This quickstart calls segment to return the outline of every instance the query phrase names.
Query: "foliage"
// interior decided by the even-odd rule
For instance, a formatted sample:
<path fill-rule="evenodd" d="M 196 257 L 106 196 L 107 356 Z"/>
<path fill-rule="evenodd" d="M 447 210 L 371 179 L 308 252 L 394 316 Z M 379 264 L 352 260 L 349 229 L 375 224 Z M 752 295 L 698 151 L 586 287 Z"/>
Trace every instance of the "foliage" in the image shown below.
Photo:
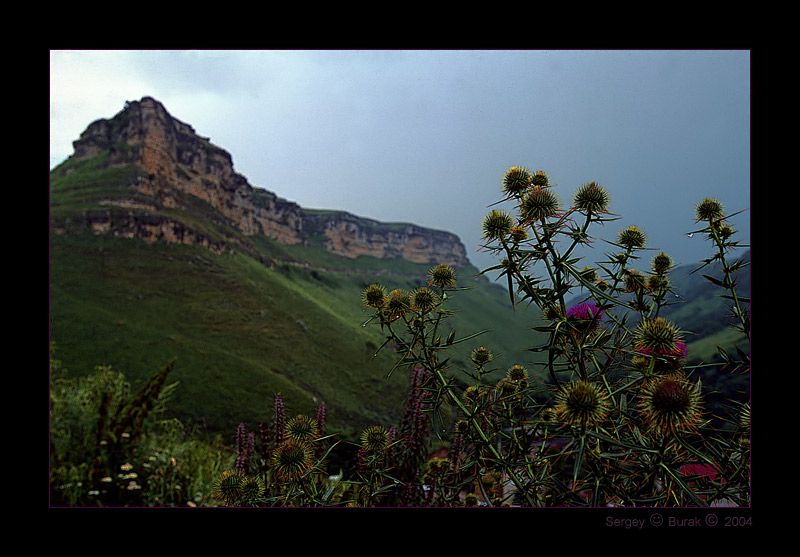
<path fill-rule="evenodd" d="M 195 506 L 207 504 L 214 479 L 223 466 L 224 448 L 218 440 L 210 442 L 201 441 L 196 432 L 189 431 L 179 420 L 162 418 L 166 404 L 178 383 L 164 383 L 176 362 L 172 361 L 152 376 L 134 393 L 122 374 L 108 366 L 97 366 L 92 374 L 80 377 L 70 377 L 59 361 L 51 358 L 50 411 L 50 502 L 52 506 Z"/>
<path fill-rule="evenodd" d="M 660 251 L 651 258 L 647 274 L 634 268 L 648 249 L 646 232 L 633 225 L 621 231 L 601 262 L 582 266 L 574 251 L 593 242 L 589 228 L 618 218 L 608 211 L 610 198 L 604 187 L 592 181 L 577 189 L 570 205 L 563 208 L 546 174 L 512 166 L 503 178 L 504 201 L 514 203 L 516 214 L 494 209 L 483 221 L 485 247 L 502 259 L 491 269 L 507 280 L 511 304 L 538 307 L 543 317 L 544 342 L 530 347 L 530 352 L 546 356 L 540 366 L 548 380 L 538 382 L 524 364 L 513 365 L 498 382 L 492 350 L 476 343 L 479 332 L 460 338 L 445 323 L 455 315 L 451 304 L 464 292 L 453 269 L 441 264 L 430 270 L 428 283 L 412 290 L 372 284 L 363 291 L 363 304 L 373 312 L 367 323 L 379 326 L 398 359 L 390 373 L 405 370 L 412 377 L 405 416 L 396 428 L 369 427 L 362 432 L 357 469 L 347 478 L 322 476 L 319 461 L 302 457 L 302 473 L 275 482 L 275 473 L 256 472 L 269 495 L 247 504 L 403 506 L 696 506 L 749 504 L 749 403 L 731 400 L 729 415 L 714 417 L 728 422 L 729 428 L 714 428 L 703 404 L 707 392 L 698 376 L 702 364 L 687 366 L 686 332 L 659 313 L 675 299 L 669 274 L 673 267 L 671 256 Z M 738 329 L 749 342 L 749 300 L 736 292 L 736 274 L 745 267 L 744 259 L 729 263 L 730 252 L 740 247 L 720 203 L 706 198 L 696 206 L 697 222 L 717 252 L 702 265 L 721 265 L 724 278 L 705 277 L 731 302 Z M 473 343 L 469 385 L 456 381 L 450 355 L 455 345 Z M 739 349 L 735 357 L 720 348 L 731 373 L 749 374 L 749 356 Z M 429 454 L 427 440 L 433 432 L 447 438 L 447 456 Z M 578 291 L 584 296 L 578 304 L 568 305 Z"/>

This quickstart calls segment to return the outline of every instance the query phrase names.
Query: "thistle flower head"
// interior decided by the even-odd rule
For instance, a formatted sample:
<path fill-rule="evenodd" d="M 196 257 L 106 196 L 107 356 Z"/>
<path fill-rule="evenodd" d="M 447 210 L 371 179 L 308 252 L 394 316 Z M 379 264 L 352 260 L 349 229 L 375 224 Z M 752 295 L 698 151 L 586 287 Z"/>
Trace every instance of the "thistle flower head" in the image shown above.
<path fill-rule="evenodd" d="M 493 356 L 491 351 L 482 346 L 474 348 L 470 356 L 470 360 L 474 363 L 479 366 L 484 365 L 492 360 Z"/>
<path fill-rule="evenodd" d="M 531 184 L 532 176 L 529 170 L 520 166 L 514 166 L 505 171 L 502 182 L 503 189 L 508 195 L 513 196 L 519 195 L 521 193 Z"/>
<path fill-rule="evenodd" d="M 517 382 L 526 381 L 528 378 L 528 370 L 523 366 L 518 364 L 509 368 L 506 373 L 507 378 L 513 381 Z"/>
<path fill-rule="evenodd" d="M 504 211 L 494 209 L 484 219 L 482 223 L 484 238 L 491 241 L 500 239 L 510 234 L 514 226 L 514 223 L 511 215 Z"/>
<path fill-rule="evenodd" d="M 259 475 L 248 475 L 243 480 L 241 489 L 242 493 L 241 498 L 244 501 L 255 501 L 264 495 L 265 491 L 265 483 L 263 477 Z"/>
<path fill-rule="evenodd" d="M 291 439 L 287 439 L 284 443 L 277 447 L 273 452 L 271 461 L 273 469 L 277 475 L 279 479 L 289 481 L 300 478 L 310 470 L 313 464 L 313 452 L 310 446 L 304 442 Z"/>
<path fill-rule="evenodd" d="M 700 383 L 693 384 L 680 374 L 670 374 L 657 377 L 647 383 L 644 388 L 640 405 L 640 411 L 643 418 L 650 428 L 655 432 L 666 435 L 672 435 L 681 431 L 694 430 L 700 418 L 702 404 Z"/>
<path fill-rule="evenodd" d="M 227 505 L 233 505 L 242 499 L 244 492 L 245 475 L 237 470 L 225 470 L 215 480 L 213 487 L 214 496 L 222 501 Z"/>
<path fill-rule="evenodd" d="M 528 232 L 526 231 L 524 227 L 520 226 L 514 226 L 510 232 L 510 236 L 513 241 L 517 243 L 523 242 L 529 238 Z"/>
<path fill-rule="evenodd" d="M 548 174 L 540 170 L 531 176 L 531 185 L 534 187 L 538 187 L 542 188 L 550 186 L 550 178 Z"/>
<path fill-rule="evenodd" d="M 698 221 L 709 221 L 719 219 L 724 216 L 724 207 L 722 203 L 716 199 L 707 197 L 695 206 L 695 214 Z"/>
<path fill-rule="evenodd" d="M 585 381 L 578 381 L 567 384 L 556 396 L 556 405 L 555 410 L 560 420 L 569 425 L 585 427 L 598 424 L 606 417 L 608 405 L 603 391 L 595 384 Z"/>
<path fill-rule="evenodd" d="M 286 424 L 286 438 L 297 441 L 303 441 L 312 439 L 317 436 L 318 426 L 316 419 L 299 413 L 298 415 L 290 419 Z"/>
<path fill-rule="evenodd" d="M 384 428 L 377 425 L 366 427 L 362 432 L 361 437 L 361 445 L 363 449 L 369 452 L 378 452 L 388 447 L 390 440 L 389 432 Z"/>
<path fill-rule="evenodd" d="M 386 291 L 384 287 L 376 284 L 372 284 L 364 289 L 362 292 L 362 301 L 366 307 L 380 308 L 384 305 L 386 298 Z"/>
<path fill-rule="evenodd" d="M 426 313 L 431 311 L 436 308 L 439 298 L 435 292 L 428 288 L 423 287 L 414 291 L 411 297 L 412 299 L 412 307 L 421 313 Z"/>
<path fill-rule="evenodd" d="M 520 203 L 520 213 L 523 219 L 528 222 L 538 221 L 556 215 L 559 209 L 559 202 L 558 197 L 551 188 L 545 187 L 534 186 L 526 192 Z"/>
<path fill-rule="evenodd" d="M 634 339 L 636 350 L 643 354 L 668 355 L 678 354 L 682 349 L 681 334 L 675 325 L 661 317 L 656 318 L 643 320 L 634 331 Z"/>
<path fill-rule="evenodd" d="M 593 181 L 579 187 L 574 196 L 573 203 L 577 209 L 586 213 L 602 213 L 607 211 L 610 201 L 610 196 L 604 187 Z"/>
<path fill-rule="evenodd" d="M 591 303 L 582 303 L 568 309 L 567 314 L 567 322 L 571 324 L 576 330 L 584 334 L 589 334 L 595 332 L 598 328 L 603 316 L 604 312 L 595 305 Z"/>
<path fill-rule="evenodd" d="M 672 268 L 673 264 L 672 258 L 667 254 L 662 252 L 652 258 L 651 267 L 654 273 L 661 275 L 665 274 L 667 272 Z"/>
<path fill-rule="evenodd" d="M 443 288 L 455 286 L 456 282 L 456 274 L 452 267 L 445 264 L 439 264 L 429 270 L 430 284 L 439 288 Z"/>
<path fill-rule="evenodd" d="M 395 289 L 390 292 L 386 297 L 383 309 L 389 319 L 396 319 L 406 314 L 411 307 L 411 299 L 408 293 L 403 290 Z"/>
<path fill-rule="evenodd" d="M 646 234 L 642 231 L 634 225 L 627 227 L 619 232 L 617 243 L 628 248 L 641 248 L 645 246 L 646 242 Z"/>

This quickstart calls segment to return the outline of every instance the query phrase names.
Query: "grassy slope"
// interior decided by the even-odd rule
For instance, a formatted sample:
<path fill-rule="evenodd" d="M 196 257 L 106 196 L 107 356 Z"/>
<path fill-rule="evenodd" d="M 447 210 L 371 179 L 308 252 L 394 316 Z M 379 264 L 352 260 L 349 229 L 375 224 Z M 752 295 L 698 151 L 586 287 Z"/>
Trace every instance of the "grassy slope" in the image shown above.
<path fill-rule="evenodd" d="M 108 364 L 125 373 L 136 384 L 174 357 L 179 359 L 172 379 L 182 382 L 172 406 L 176 414 L 193 422 L 205 418 L 211 428 L 232 431 L 240 420 L 251 424 L 270 417 L 275 393 L 280 392 L 291 412 L 314 412 L 319 402 L 325 401 L 331 425 L 345 431 L 371 423 L 393 423 L 402 408 L 406 382 L 403 372 L 386 379 L 396 357 L 385 350 L 371 357 L 384 340 L 378 327 L 360 327 L 366 316 L 361 310 L 360 295 L 363 285 L 380 280 L 389 288 L 409 288 L 423 284 L 411 276 L 428 268 L 406 264 L 405 274 L 376 275 L 374 271 L 345 272 L 348 261 L 339 261 L 340 271 L 321 271 L 282 263 L 271 269 L 243 255 L 216 255 L 197 247 L 160 244 L 86 234 L 71 234 L 51 237 L 51 337 L 57 344 L 56 356 L 75 374 L 85 373 L 96 365 Z M 499 345 L 494 351 L 508 353 L 525 347 L 527 333 L 503 302 L 503 290 L 483 282 L 476 289 L 459 294 L 452 307 L 461 309 L 453 321 L 459 337 L 475 332 L 478 323 L 500 321 L 502 331 L 490 333 L 476 342 Z M 453 361 L 461 363 L 474 344 L 465 343 Z M 393 261 L 396 272 L 404 265 Z M 283 247 L 272 246 L 274 256 Z M 308 258 L 327 256 L 313 252 Z"/>

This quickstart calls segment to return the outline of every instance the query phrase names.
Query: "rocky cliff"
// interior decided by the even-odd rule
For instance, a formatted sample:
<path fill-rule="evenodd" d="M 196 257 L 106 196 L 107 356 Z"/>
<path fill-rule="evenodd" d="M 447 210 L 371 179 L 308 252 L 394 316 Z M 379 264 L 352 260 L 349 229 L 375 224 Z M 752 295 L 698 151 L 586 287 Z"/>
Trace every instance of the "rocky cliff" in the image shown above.
<path fill-rule="evenodd" d="M 215 238 L 195 231 L 190 223 L 183 221 L 169 210 L 190 210 L 192 199 L 204 201 L 217 212 L 217 217 L 246 237 L 261 234 L 284 244 L 321 242 L 328 251 L 351 258 L 363 255 L 384 258 L 400 257 L 419 263 L 441 262 L 456 266 L 469 265 L 466 251 L 458 236 L 409 224 L 383 223 L 342 212 L 328 211 L 309 211 L 264 189 L 251 186 L 245 177 L 235 172 L 230 154 L 196 133 L 191 126 L 172 117 L 160 102 L 146 96 L 139 101 L 129 102 L 114 118 L 94 121 L 73 144 L 74 152 L 70 162 L 102 159 L 106 168 L 138 168 L 129 185 L 136 190 L 136 200 L 116 198 L 106 200 L 115 210 L 93 211 L 86 216 L 93 231 L 155 240 L 202 244 L 218 252 L 237 240 L 231 237 Z M 145 213 L 132 211 L 134 207 L 149 209 Z"/>

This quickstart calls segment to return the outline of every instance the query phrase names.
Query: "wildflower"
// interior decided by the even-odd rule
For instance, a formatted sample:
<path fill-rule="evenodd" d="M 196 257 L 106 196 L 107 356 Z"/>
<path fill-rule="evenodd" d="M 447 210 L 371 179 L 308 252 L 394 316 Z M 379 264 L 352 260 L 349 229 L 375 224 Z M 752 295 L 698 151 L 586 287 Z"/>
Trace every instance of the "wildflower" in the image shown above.
<path fill-rule="evenodd" d="M 556 399 L 557 403 L 555 411 L 559 419 L 566 424 L 583 427 L 595 425 L 602 421 L 607 416 L 607 400 L 600 388 L 593 384 L 585 381 L 577 381 L 566 385 L 563 389 L 558 392 Z"/>
<path fill-rule="evenodd" d="M 697 221 L 709 221 L 719 219 L 723 216 L 723 205 L 719 200 L 707 197 L 705 199 L 697 204 L 695 210 Z"/>
<path fill-rule="evenodd" d="M 470 356 L 470 360 L 477 365 L 481 366 L 489 362 L 493 359 L 493 355 L 489 350 L 482 346 L 480 346 L 473 350 Z"/>
<path fill-rule="evenodd" d="M 361 435 L 361 444 L 363 449 L 369 452 L 376 452 L 385 449 L 389 444 L 389 432 L 384 428 L 375 424 L 364 429 Z"/>
<path fill-rule="evenodd" d="M 635 349 L 641 353 L 666 356 L 679 354 L 682 349 L 681 334 L 675 325 L 661 317 L 643 320 L 637 327 L 634 332 Z"/>
<path fill-rule="evenodd" d="M 265 491 L 265 485 L 263 477 L 259 475 L 247 476 L 243 479 L 241 487 L 241 499 L 244 501 L 253 501 L 262 497 Z"/>
<path fill-rule="evenodd" d="M 376 284 L 372 284 L 363 290 L 362 295 L 362 301 L 366 307 L 378 308 L 382 307 L 385 302 L 386 294 L 384 287 Z"/>
<path fill-rule="evenodd" d="M 246 476 L 237 470 L 226 470 L 216 478 L 213 488 L 214 492 L 214 496 L 221 500 L 228 505 L 232 505 L 241 499 L 243 492 L 243 483 Z"/>
<path fill-rule="evenodd" d="M 427 288 L 423 287 L 414 291 L 412 295 L 412 305 L 418 312 L 425 313 L 432 311 L 436 306 L 438 302 L 438 297 L 435 292 Z"/>
<path fill-rule="evenodd" d="M 617 243 L 628 248 L 643 248 L 646 242 L 646 235 L 643 231 L 632 225 L 619 232 Z"/>
<path fill-rule="evenodd" d="M 493 210 L 483 219 L 482 227 L 484 234 L 484 238 L 491 240 L 498 240 L 510 234 L 514 226 L 513 220 L 510 214 L 501 210 Z"/>
<path fill-rule="evenodd" d="M 595 305 L 591 303 L 582 303 L 567 310 L 567 322 L 571 324 L 578 332 L 585 334 L 590 334 L 596 331 L 602 318 L 604 312 Z"/>
<path fill-rule="evenodd" d="M 120 469 L 123 471 L 127 471 L 132 469 L 133 467 L 133 465 L 129 463 L 126 463 L 122 465 L 121 464 Z"/>
<path fill-rule="evenodd" d="M 532 178 L 530 171 L 523 167 L 517 166 L 513 166 L 505 172 L 502 182 L 504 191 L 510 195 L 518 195 L 521 193 L 531 184 Z"/>
<path fill-rule="evenodd" d="M 317 434 L 318 426 L 317 422 L 314 418 L 301 414 L 300 414 L 286 422 L 286 438 L 298 441 L 303 441 L 315 438 Z"/>
<path fill-rule="evenodd" d="M 520 204 L 520 212 L 522 217 L 528 222 L 538 221 L 557 214 L 559 207 L 558 197 L 550 188 L 540 187 L 534 187 L 526 193 Z"/>
<path fill-rule="evenodd" d="M 405 315 L 410 308 L 411 304 L 411 300 L 409 294 L 403 290 L 395 289 L 387 295 L 384 305 L 384 310 L 389 319 L 395 319 Z"/>
<path fill-rule="evenodd" d="M 645 386 L 640 404 L 640 411 L 643 418 L 653 431 L 665 435 L 672 435 L 678 432 L 695 429 L 700 417 L 701 409 L 701 383 L 692 384 L 682 376 L 678 374 L 670 374 L 650 380 Z"/>
<path fill-rule="evenodd" d="M 519 226 L 514 226 L 509 234 L 513 242 L 519 243 L 524 241 L 528 239 L 528 233 L 523 227 Z"/>
<path fill-rule="evenodd" d="M 545 187 L 549 186 L 550 180 L 549 175 L 543 171 L 539 170 L 532 177 L 531 182 L 532 186 L 537 187 Z"/>
<path fill-rule="evenodd" d="M 439 264 L 429 270 L 430 284 L 442 288 L 455 286 L 456 282 L 456 274 L 452 267 L 445 264 Z"/>
<path fill-rule="evenodd" d="M 311 449 L 307 443 L 296 440 L 287 439 L 284 443 L 275 449 L 272 456 L 272 464 L 275 471 L 279 478 L 283 480 L 293 480 L 301 477 L 311 469 L 313 454 Z"/>
<path fill-rule="evenodd" d="M 657 274 L 662 275 L 671 269 L 673 264 L 671 257 L 665 253 L 661 252 L 653 258 L 651 265 L 653 272 Z"/>
<path fill-rule="evenodd" d="M 528 377 L 528 370 L 523 366 L 517 364 L 508 369 L 506 373 L 507 378 L 513 381 L 518 383 L 527 381 Z"/>
<path fill-rule="evenodd" d="M 610 201 L 610 197 L 607 191 L 600 185 L 593 181 L 579 187 L 574 196 L 573 203 L 576 208 L 587 213 L 601 213 L 607 211 Z"/>

